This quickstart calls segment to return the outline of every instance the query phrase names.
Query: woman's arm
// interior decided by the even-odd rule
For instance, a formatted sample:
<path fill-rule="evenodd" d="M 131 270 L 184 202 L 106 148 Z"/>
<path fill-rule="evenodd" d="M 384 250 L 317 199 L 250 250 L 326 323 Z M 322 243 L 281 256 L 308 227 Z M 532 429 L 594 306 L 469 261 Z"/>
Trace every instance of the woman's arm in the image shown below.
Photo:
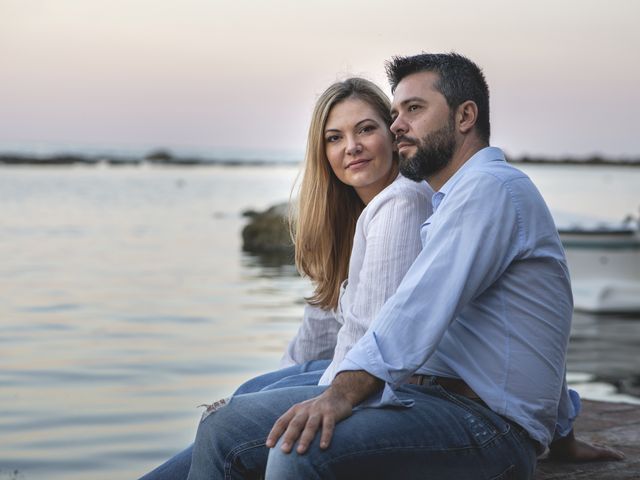
<path fill-rule="evenodd" d="M 333 361 L 321 379 L 320 384 L 330 383 L 338 366 L 351 348 L 364 334 L 386 300 L 395 293 L 397 287 L 422 248 L 420 237 L 420 227 L 431 213 L 431 191 L 425 183 L 416 184 L 403 178 L 395 181 L 402 183 L 392 186 L 392 190 L 381 193 L 380 198 L 376 197 L 363 213 L 354 238 L 350 269 L 350 280 L 341 304 L 343 325 L 338 335 Z"/>
<path fill-rule="evenodd" d="M 304 310 L 303 320 L 295 336 L 289 343 L 280 362 L 282 367 L 297 365 L 313 360 L 330 359 L 333 357 L 337 334 L 341 326 L 332 311 L 328 311 L 308 304 L 306 304 Z"/>

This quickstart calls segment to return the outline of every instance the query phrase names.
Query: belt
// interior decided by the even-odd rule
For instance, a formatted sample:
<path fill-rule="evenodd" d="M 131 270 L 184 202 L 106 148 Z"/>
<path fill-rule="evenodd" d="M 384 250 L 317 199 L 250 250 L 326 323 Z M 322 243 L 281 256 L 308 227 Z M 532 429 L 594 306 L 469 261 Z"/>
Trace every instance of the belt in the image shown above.
<path fill-rule="evenodd" d="M 407 383 L 416 385 L 431 384 L 435 383 L 441 386 L 447 391 L 472 399 L 478 399 L 480 398 L 471 387 L 468 386 L 463 380 L 459 379 L 445 377 L 424 375 L 413 375 L 408 379 Z"/>

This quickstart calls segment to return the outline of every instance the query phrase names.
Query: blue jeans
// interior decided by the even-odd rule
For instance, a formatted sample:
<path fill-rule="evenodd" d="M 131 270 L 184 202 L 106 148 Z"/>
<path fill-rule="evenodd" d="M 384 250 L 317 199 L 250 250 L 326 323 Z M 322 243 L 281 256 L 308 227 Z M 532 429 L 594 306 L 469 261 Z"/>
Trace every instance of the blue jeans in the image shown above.
<path fill-rule="evenodd" d="M 238 395 L 276 388 L 282 388 L 290 386 L 317 385 L 318 381 L 330 362 L 329 360 L 316 360 L 270 372 L 256 377 L 244 383 L 232 395 Z M 191 464 L 193 444 L 182 451 L 139 479 L 141 480 L 186 480 Z"/>
<path fill-rule="evenodd" d="M 320 394 L 326 387 L 294 387 L 235 396 L 230 403 L 205 419 L 199 426 L 194 447 L 189 480 L 211 479 L 255 479 L 264 474 L 266 480 L 318 480 L 363 478 L 378 479 L 531 479 L 535 468 L 536 458 L 535 444 L 521 427 L 494 413 L 483 404 L 448 392 L 438 385 L 404 385 L 395 391 L 401 399 L 412 399 L 416 402 L 412 408 L 358 409 L 348 418 L 337 424 L 330 448 L 324 451 L 319 449 L 317 436 L 307 453 L 300 455 L 295 452 L 284 454 L 279 448 L 269 449 L 265 447 L 266 436 L 277 418 L 292 405 Z"/>

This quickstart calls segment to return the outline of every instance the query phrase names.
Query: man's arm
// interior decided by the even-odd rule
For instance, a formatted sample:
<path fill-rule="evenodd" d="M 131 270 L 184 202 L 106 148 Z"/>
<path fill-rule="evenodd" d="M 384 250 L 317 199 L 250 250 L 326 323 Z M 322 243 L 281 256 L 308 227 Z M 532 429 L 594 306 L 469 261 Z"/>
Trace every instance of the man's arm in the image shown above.
<path fill-rule="evenodd" d="M 341 365 L 341 372 L 322 395 L 291 407 L 276 423 L 267 438 L 266 446 L 273 448 L 282 436 L 282 451 L 290 452 L 296 440 L 300 438 L 297 449 L 299 453 L 305 452 L 319 429 L 322 429 L 320 448 L 328 448 L 336 423 L 351 415 L 354 406 L 381 390 L 386 384 L 393 385 L 405 379 L 424 363 L 434 350 L 458 311 L 479 291 L 484 290 L 502 271 L 515 253 L 514 239 L 517 235 L 516 216 L 508 191 L 497 183 L 493 176 L 473 175 L 465 181 L 469 184 L 462 194 L 448 199 L 446 216 L 438 220 L 439 226 L 430 229 L 427 242 L 394 295 L 384 305 L 368 331 L 351 350 Z M 495 221 L 495 211 L 501 212 L 500 221 Z M 358 362 L 350 359 L 358 349 Z"/>
<path fill-rule="evenodd" d="M 290 453 L 294 444 L 298 439 L 297 453 L 304 454 L 313 440 L 318 430 L 321 429 L 320 448 L 325 449 L 329 447 L 335 426 L 339 422 L 351 415 L 353 408 L 365 399 L 382 388 L 384 384 L 381 380 L 364 371 L 347 371 L 339 374 L 328 388 L 319 396 L 293 406 L 278 419 L 272 428 L 266 440 L 266 447 L 273 448 L 282 436 L 282 451 Z"/>

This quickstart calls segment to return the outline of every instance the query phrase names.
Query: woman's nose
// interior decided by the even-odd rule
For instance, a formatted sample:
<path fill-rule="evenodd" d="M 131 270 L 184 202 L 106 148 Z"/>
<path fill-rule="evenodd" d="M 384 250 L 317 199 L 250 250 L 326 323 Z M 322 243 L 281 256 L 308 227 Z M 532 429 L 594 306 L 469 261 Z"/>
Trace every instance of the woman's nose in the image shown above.
<path fill-rule="evenodd" d="M 352 155 L 354 155 L 361 152 L 362 150 L 362 145 L 354 138 L 348 138 L 347 141 L 347 146 L 346 153 Z"/>

